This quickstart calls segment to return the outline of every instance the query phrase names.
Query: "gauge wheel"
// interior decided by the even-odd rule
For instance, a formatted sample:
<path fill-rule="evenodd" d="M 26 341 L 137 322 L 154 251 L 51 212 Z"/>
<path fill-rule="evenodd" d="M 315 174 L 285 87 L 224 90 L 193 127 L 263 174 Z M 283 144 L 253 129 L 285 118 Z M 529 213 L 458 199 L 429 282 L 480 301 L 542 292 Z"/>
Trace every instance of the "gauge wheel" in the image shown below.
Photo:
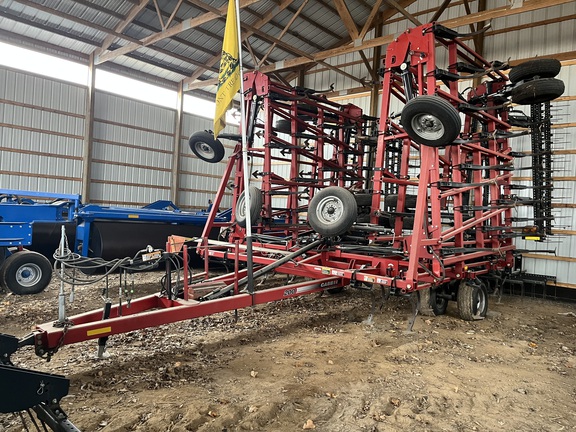
<path fill-rule="evenodd" d="M 446 100 L 438 96 L 428 95 L 422 95 L 414 98 L 407 102 L 402 111 L 401 118 L 401 123 L 409 137 L 415 142 L 426 146 L 435 147 L 441 147 L 449 145 L 458 137 L 461 129 L 461 119 L 457 110 Z"/>
<path fill-rule="evenodd" d="M 537 104 L 550 101 L 559 97 L 564 93 L 565 87 L 564 82 L 561 80 L 553 78 L 542 78 L 523 83 L 513 88 L 511 92 L 511 98 L 512 102 L 522 105 L 528 105 Z"/>
<path fill-rule="evenodd" d="M 488 294 L 485 285 L 474 281 L 465 280 L 460 283 L 457 296 L 457 304 L 459 313 L 462 319 L 469 321 L 485 317 L 488 309 Z"/>
<path fill-rule="evenodd" d="M 315 194 L 310 203 L 308 211 L 308 220 L 310 225 L 315 231 L 323 236 L 336 236 L 341 235 L 348 231 L 356 220 L 358 215 L 356 200 L 353 194 L 346 189 L 340 187 L 332 186 L 321 190 Z"/>
<path fill-rule="evenodd" d="M 442 295 L 444 291 L 442 287 L 438 287 L 438 288 L 430 290 L 430 306 L 436 316 L 444 315 L 447 309 L 449 300 Z"/>
<path fill-rule="evenodd" d="M 537 77 L 540 78 L 554 78 L 559 74 L 561 67 L 561 63 L 556 59 L 535 59 L 520 64 L 512 68 L 509 73 L 509 78 L 512 83 L 516 83 Z"/>
<path fill-rule="evenodd" d="M 249 186 L 250 210 L 250 214 L 251 224 L 254 224 L 259 218 L 263 203 L 261 190 L 254 186 Z M 245 192 L 242 192 L 240 195 L 236 204 L 235 218 L 238 225 L 245 228 L 246 226 L 246 205 Z"/>
<path fill-rule="evenodd" d="M 225 152 L 223 144 L 219 140 L 214 138 L 212 133 L 205 131 L 201 131 L 193 134 L 189 140 L 189 146 L 193 153 L 199 158 L 208 163 L 215 163 L 219 162 L 223 159 Z"/>
<path fill-rule="evenodd" d="M 13 254 L 6 258 L 0 271 L 0 280 L 3 286 L 15 294 L 20 295 L 26 295 L 39 293 L 45 289 L 51 280 L 52 272 L 52 266 L 49 260 L 44 256 L 36 252 L 30 251 L 21 251 Z"/>
<path fill-rule="evenodd" d="M 421 315 L 426 316 L 437 316 L 444 315 L 446 312 L 448 304 L 448 299 L 440 296 L 442 288 L 438 288 L 434 289 L 430 288 L 426 288 L 428 289 L 417 290 L 420 302 L 420 306 L 419 311 Z"/>

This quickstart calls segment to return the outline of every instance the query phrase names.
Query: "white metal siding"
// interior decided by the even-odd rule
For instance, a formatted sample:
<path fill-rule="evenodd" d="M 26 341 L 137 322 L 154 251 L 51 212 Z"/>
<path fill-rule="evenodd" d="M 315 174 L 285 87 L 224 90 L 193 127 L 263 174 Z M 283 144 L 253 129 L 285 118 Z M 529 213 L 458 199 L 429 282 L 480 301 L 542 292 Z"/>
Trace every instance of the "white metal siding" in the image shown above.
<path fill-rule="evenodd" d="M 0 67 L 0 187 L 5 188 L 60 193 L 80 193 L 81 187 L 83 141 L 85 122 L 84 117 L 86 89 L 80 86 L 15 70 L 5 67 Z"/>
<path fill-rule="evenodd" d="M 91 202 L 115 205 L 141 206 L 160 199 L 165 200 L 170 199 L 171 165 L 176 111 L 104 92 L 96 91 L 95 96 L 94 121 L 94 140 L 92 153 L 91 192 Z"/>
<path fill-rule="evenodd" d="M 199 117 L 185 113 L 183 117 L 182 136 L 180 151 L 180 169 L 178 202 L 181 207 L 195 210 L 206 209 L 208 204 L 208 198 L 213 200 L 231 154 L 236 143 L 234 141 L 222 139 L 221 141 L 225 148 L 225 155 L 221 162 L 215 163 L 207 163 L 196 157 L 192 152 L 188 144 L 189 137 L 196 132 L 213 129 L 213 120 Z M 232 190 L 228 189 L 220 206 L 221 211 L 232 205 Z M 220 133 L 238 133 L 238 128 L 234 126 L 228 126 Z"/>

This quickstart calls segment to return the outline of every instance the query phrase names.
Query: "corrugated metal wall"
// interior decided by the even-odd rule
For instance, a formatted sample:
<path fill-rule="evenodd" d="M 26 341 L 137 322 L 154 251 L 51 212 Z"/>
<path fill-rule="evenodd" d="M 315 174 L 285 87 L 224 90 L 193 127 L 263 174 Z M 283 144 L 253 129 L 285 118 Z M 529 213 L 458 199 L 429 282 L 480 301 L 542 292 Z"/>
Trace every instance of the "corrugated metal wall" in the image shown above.
<path fill-rule="evenodd" d="M 112 205 L 120 205 L 141 206 L 157 200 L 170 200 L 171 165 L 173 148 L 176 111 L 102 92 L 96 90 L 94 116 L 94 135 L 90 195 L 91 202 Z"/>
<path fill-rule="evenodd" d="M 80 193 L 81 189 L 82 163 L 82 155 L 85 121 L 85 103 L 86 88 L 56 80 L 42 77 L 0 66 L 0 188 L 7 188 L 47 192 Z"/>
<path fill-rule="evenodd" d="M 82 192 L 83 155 L 87 88 L 1 66 L 0 71 L 0 188 L 17 189 L 68 194 Z M 95 91 L 94 134 L 91 171 L 90 202 L 107 205 L 138 207 L 160 199 L 165 200 L 173 199 L 170 195 L 177 110 L 154 105 L 101 91 Z M 182 123 L 182 139 L 180 144 L 179 191 L 176 201 L 181 208 L 194 210 L 205 209 L 209 198 L 213 198 L 234 142 L 224 141 L 227 153 L 223 161 L 216 164 L 205 163 L 194 156 L 188 146 L 188 138 L 194 132 L 213 128 L 213 121 L 184 113 Z M 229 192 L 221 206 L 224 210 L 232 204 Z M 227 127 L 225 132 L 236 133 L 237 127 Z"/>
<path fill-rule="evenodd" d="M 180 156 L 180 173 L 179 180 L 180 186 L 178 200 L 182 207 L 198 210 L 207 208 L 208 199 L 213 199 L 229 158 L 236 143 L 230 140 L 220 140 L 225 148 L 225 155 L 221 162 L 212 164 L 203 161 L 195 156 L 190 149 L 188 143 L 189 137 L 196 132 L 213 129 L 213 120 L 197 117 L 185 113 L 183 117 Z M 232 189 L 228 188 L 220 207 L 222 211 L 232 205 Z M 239 133 L 236 127 L 228 126 L 220 133 Z"/>

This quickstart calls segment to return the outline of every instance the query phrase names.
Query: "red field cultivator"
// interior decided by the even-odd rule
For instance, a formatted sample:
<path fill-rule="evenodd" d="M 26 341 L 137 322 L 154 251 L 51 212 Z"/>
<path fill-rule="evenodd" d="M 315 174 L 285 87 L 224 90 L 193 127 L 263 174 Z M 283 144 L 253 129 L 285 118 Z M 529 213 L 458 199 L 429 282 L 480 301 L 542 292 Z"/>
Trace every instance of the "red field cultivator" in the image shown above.
<path fill-rule="evenodd" d="M 23 370 L 11 366 L 10 357 L 20 346 L 33 345 L 37 354 L 49 357 L 64 345 L 98 337 L 100 355 L 111 335 L 326 290 L 332 293 L 346 287 L 382 290 L 383 295 L 408 295 L 415 303 L 410 329 L 418 311 L 443 315 L 450 300 L 456 301 L 462 319 L 482 319 L 487 313 L 489 289 L 494 289 L 514 266 L 514 237 L 544 238 L 551 230 L 550 115 L 548 102 L 564 93 L 563 82 L 554 78 L 561 67 L 556 60 L 537 60 L 514 67 L 509 78 L 502 72 L 508 65 L 485 60 L 459 40 L 459 34 L 433 22 L 407 31 L 388 46 L 383 66 L 382 104 L 379 117 L 366 116 L 358 106 L 331 102 L 323 92 L 280 84 L 256 71 L 244 75 L 245 122 L 241 125 L 246 136 L 247 158 L 243 158 L 240 136 L 219 136 L 238 142 L 225 170 L 197 251 L 205 258 L 206 273 L 192 277 L 187 272 L 187 248 L 183 240 L 170 240 L 163 256 L 170 265 L 160 294 L 112 305 L 106 290 L 104 309 L 43 324 L 27 337 L 0 336 L 0 372 L 12 380 Z M 56 378 L 27 374 L 27 387 L 34 388 L 52 379 L 59 393 L 20 400 L 1 401 L 0 405 L 21 408 L 29 402 L 61 426 L 66 419 L 57 403 L 67 385 Z M 534 186 L 512 185 L 515 158 L 529 156 L 514 150 L 510 143 L 514 137 L 531 134 Z M 206 162 L 218 162 L 224 157 L 224 146 L 208 132 L 198 132 L 189 139 L 192 151 Z M 216 213 L 231 186 L 233 193 L 231 222 L 215 222 Z M 209 278 L 210 264 L 216 260 L 235 266 L 233 272 Z M 534 204 L 533 216 L 518 218 L 515 208 Z M 511 103 L 531 105 L 532 116 L 526 116 L 511 108 Z M 519 197 L 514 190 L 534 187 L 534 197 Z M 273 275 L 284 275 L 256 288 L 253 281 Z M 218 241 L 208 238 L 214 227 L 222 230 Z M 246 219 L 252 220 L 250 237 L 246 235 Z M 250 174 L 250 185 L 243 182 L 246 169 Z M 174 278 L 174 264 L 183 269 Z M 519 221 L 534 222 L 527 226 L 517 226 Z"/>
<path fill-rule="evenodd" d="M 534 204 L 534 200 L 522 199 L 513 193 L 514 158 L 527 155 L 513 150 L 508 140 L 528 132 L 512 132 L 509 120 L 510 101 L 537 106 L 562 94 L 563 82 L 553 78 L 560 70 L 556 60 L 533 61 L 520 66 L 513 85 L 502 72 L 508 65 L 486 61 L 458 39 L 458 33 L 433 23 L 403 32 L 388 48 L 384 62 L 381 113 L 379 118 L 365 116 L 357 106 L 335 104 L 311 89 L 286 87 L 257 72 L 245 75 L 246 132 L 251 167 L 243 167 L 240 143 L 229 162 L 215 202 L 220 202 L 229 184 L 233 183 L 235 218 L 224 230 L 225 243 L 202 239 L 204 257 L 225 259 L 235 255 L 242 262 L 248 261 L 245 245 L 245 212 L 250 211 L 254 225 L 253 262 L 281 273 L 315 278 L 335 277 L 337 286 L 349 285 L 369 288 L 379 284 L 394 295 L 422 291 L 423 307 L 441 315 L 449 300 L 457 300 L 461 316 L 465 319 L 483 318 L 487 309 L 487 288 L 484 276 L 497 279 L 513 267 L 515 248 L 512 238 L 529 233 L 542 237 L 546 234 L 534 224 L 520 232 L 513 226 L 515 206 Z M 249 184 L 252 201 L 246 210 L 243 175 L 248 168 L 255 184 Z M 222 144 L 209 139 L 201 144 L 216 149 Z M 478 78 L 484 81 L 476 87 L 460 88 Z M 206 298 L 216 298 L 232 288 L 210 293 Z M 193 151 L 198 142 L 193 135 L 191 143 Z M 205 234 L 214 226 L 209 220 Z M 276 261 L 280 257 L 291 257 L 283 262 Z"/>

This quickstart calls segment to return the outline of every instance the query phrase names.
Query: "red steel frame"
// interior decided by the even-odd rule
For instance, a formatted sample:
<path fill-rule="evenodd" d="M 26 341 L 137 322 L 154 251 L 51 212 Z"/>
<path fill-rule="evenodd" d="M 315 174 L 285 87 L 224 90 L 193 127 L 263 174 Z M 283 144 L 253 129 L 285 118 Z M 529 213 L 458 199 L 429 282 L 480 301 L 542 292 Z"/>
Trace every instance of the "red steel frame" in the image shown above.
<path fill-rule="evenodd" d="M 209 287 L 222 287 L 237 282 L 247 271 L 239 269 L 239 263 L 247 262 L 245 231 L 233 219 L 230 224 L 215 223 L 213 209 L 198 249 L 208 262 L 215 258 L 236 260 L 236 272 L 207 279 L 198 284 L 185 285 L 184 299 L 155 295 L 132 301 L 129 308 L 114 306 L 108 319 L 103 320 L 101 310 L 70 317 L 70 324 L 60 328 L 51 323 L 37 326 L 34 342 L 38 354 L 52 353 L 62 345 L 216 313 L 358 283 L 382 285 L 403 294 L 512 267 L 514 246 L 510 238 L 512 205 L 507 204 L 511 174 L 504 169 L 469 170 L 466 165 L 504 166 L 512 161 L 508 140 L 496 132 L 508 132 L 507 112 L 492 95 L 505 86 L 508 77 L 492 69 L 492 65 L 457 39 L 434 35 L 434 24 L 428 24 L 405 32 L 389 45 L 384 63 L 382 100 L 380 120 L 365 116 L 359 107 L 331 102 L 321 94 L 276 83 L 256 71 L 245 75 L 246 132 L 248 137 L 248 156 L 256 168 L 242 167 L 241 144 L 237 144 L 224 172 L 213 206 L 219 209 L 230 181 L 234 182 L 233 211 L 244 188 L 243 169 L 250 169 L 261 184 L 263 204 L 259 219 L 254 222 L 253 262 L 256 269 L 269 265 L 318 237 L 304 221 L 309 201 L 323 187 L 339 186 L 359 195 L 372 194 L 366 213 L 370 222 L 358 228 L 364 244 L 351 244 L 346 236 L 326 241 L 320 246 L 277 267 L 276 272 L 308 278 L 308 281 L 251 292 L 240 292 L 237 285 L 231 295 L 214 299 L 203 299 L 196 293 Z M 443 149 L 419 145 L 410 139 L 400 124 L 391 115 L 392 105 L 403 105 L 410 96 L 399 74 L 402 63 L 409 67 L 411 91 L 416 95 L 438 95 L 466 113 L 460 142 Z M 444 50 L 449 72 L 455 73 L 458 59 L 487 71 L 487 82 L 472 90 L 468 101 L 461 99 L 457 80 L 443 86 L 439 83 L 435 72 L 440 69 L 437 50 Z M 398 196 L 392 226 L 385 228 L 380 223 L 388 210 L 384 205 L 387 185 L 394 185 Z M 385 163 L 390 143 L 399 143 L 402 150 L 398 172 L 392 173 Z M 409 191 L 417 195 L 413 227 L 404 227 L 406 197 Z M 226 241 L 217 242 L 208 239 L 208 234 L 217 225 L 225 229 Z M 411 167 L 411 150 L 419 153 L 420 171 L 416 174 Z"/>

